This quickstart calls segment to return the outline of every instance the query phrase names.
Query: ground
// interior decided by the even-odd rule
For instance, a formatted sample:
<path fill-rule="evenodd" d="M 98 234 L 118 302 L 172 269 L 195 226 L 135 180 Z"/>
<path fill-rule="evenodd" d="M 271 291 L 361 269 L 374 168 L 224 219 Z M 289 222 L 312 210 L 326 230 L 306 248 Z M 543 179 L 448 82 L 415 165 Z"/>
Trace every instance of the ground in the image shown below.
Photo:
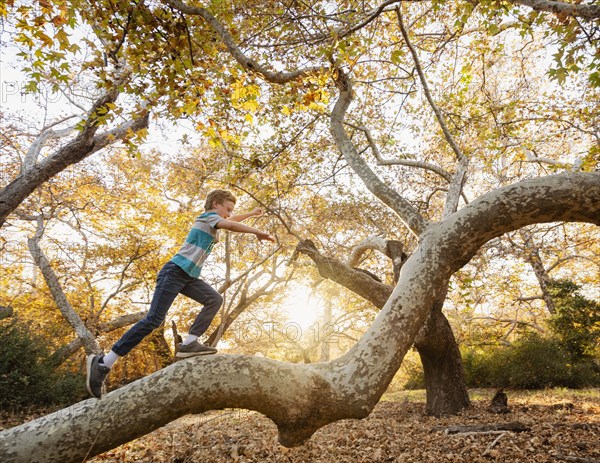
<path fill-rule="evenodd" d="M 273 423 L 258 413 L 239 410 L 228 410 L 183 417 L 143 437 L 91 459 L 89 463 L 112 462 L 216 463 L 221 462 L 288 462 L 292 463 L 345 462 L 486 462 L 533 462 L 537 463 L 567 461 L 583 463 L 600 463 L 600 389 L 579 390 L 554 389 L 545 391 L 507 391 L 510 412 L 506 414 L 490 413 L 487 407 L 495 391 L 489 390 L 470 391 L 474 406 L 458 416 L 435 418 L 424 415 L 424 391 L 405 391 L 386 395 L 370 416 L 363 420 L 346 420 L 328 425 L 320 430 L 305 444 L 288 450 L 277 443 L 277 430 Z M 523 432 L 464 433 L 452 434 L 443 431 L 450 426 L 502 424 L 518 422 L 531 429 Z"/>

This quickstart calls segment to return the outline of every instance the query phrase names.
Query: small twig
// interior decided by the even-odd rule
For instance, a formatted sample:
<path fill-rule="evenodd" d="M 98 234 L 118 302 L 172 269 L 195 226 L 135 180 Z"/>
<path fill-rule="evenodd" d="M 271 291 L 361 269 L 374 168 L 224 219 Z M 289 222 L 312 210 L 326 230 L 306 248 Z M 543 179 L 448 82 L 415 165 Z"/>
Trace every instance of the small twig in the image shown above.
<path fill-rule="evenodd" d="M 486 449 L 483 453 L 482 455 L 484 456 L 488 455 L 491 450 L 497 445 L 500 439 L 504 436 L 510 432 L 507 431 L 503 431 L 505 432 L 501 432 L 498 436 Z"/>

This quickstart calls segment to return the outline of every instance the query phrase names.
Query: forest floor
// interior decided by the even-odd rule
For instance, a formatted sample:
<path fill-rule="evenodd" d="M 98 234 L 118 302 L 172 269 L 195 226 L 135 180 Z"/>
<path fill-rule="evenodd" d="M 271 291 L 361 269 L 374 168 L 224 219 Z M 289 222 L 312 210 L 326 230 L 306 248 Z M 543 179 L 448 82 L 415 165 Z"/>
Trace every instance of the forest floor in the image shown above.
<path fill-rule="evenodd" d="M 271 421 L 258 413 L 242 410 L 227 410 L 185 416 L 145 436 L 91 459 L 89 463 L 124 462 L 206 463 L 233 462 L 288 462 L 292 463 L 343 462 L 459 462 L 472 463 L 483 462 L 538 463 L 568 461 L 578 463 L 600 463 L 600 389 L 574 390 L 555 389 L 543 391 L 507 391 L 510 413 L 498 414 L 486 410 L 495 391 L 489 390 L 470 390 L 473 407 L 457 416 L 434 418 L 424 414 L 424 391 L 405 391 L 387 394 L 368 417 L 362 420 L 342 420 L 318 430 L 309 441 L 299 447 L 288 449 L 278 444 L 276 427 Z M 453 426 L 500 425 L 517 422 L 528 429 L 520 432 L 506 431 L 449 433 L 446 429 Z"/>

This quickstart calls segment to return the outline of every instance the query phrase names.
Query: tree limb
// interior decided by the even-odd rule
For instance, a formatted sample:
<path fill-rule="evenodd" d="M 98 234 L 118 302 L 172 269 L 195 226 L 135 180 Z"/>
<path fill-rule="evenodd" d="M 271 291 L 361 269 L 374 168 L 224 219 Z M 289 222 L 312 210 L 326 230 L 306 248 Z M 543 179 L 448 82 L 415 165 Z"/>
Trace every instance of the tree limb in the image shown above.
<path fill-rule="evenodd" d="M 352 82 L 342 69 L 336 69 L 336 84 L 339 90 L 339 97 L 331 114 L 330 123 L 331 132 L 339 149 L 344 156 L 347 162 L 373 194 L 396 213 L 411 232 L 417 237 L 423 233 L 430 223 L 404 198 L 380 179 L 371 169 L 366 162 L 359 154 L 356 148 L 346 133 L 344 127 L 344 118 L 347 110 L 352 100 Z"/>
<path fill-rule="evenodd" d="M 99 109 L 108 108 L 107 104 L 115 102 L 118 96 L 118 85 L 116 85 L 96 100 L 83 123 L 81 130 L 74 139 L 60 148 L 52 155 L 45 158 L 24 171 L 4 188 L 0 192 L 0 227 L 4 224 L 6 217 L 16 209 L 33 191 L 45 182 L 69 166 L 74 164 L 117 140 L 123 139 L 128 133 L 137 131 L 148 126 L 149 116 L 148 112 L 143 111 L 141 117 L 123 124 L 112 130 L 96 136 L 100 120 Z"/>
<path fill-rule="evenodd" d="M 455 141 L 449 130 L 444 117 L 442 113 L 433 99 L 416 50 L 411 41 L 404 23 L 400 6 L 397 6 L 395 10 L 397 15 L 398 21 L 403 38 L 410 51 L 426 97 L 441 127 L 447 141 L 454 152 L 458 160 L 464 162 L 468 161 L 466 157 Z"/>
<path fill-rule="evenodd" d="M 569 16 L 578 17 L 588 20 L 593 20 L 600 19 L 600 6 L 596 5 L 567 3 L 566 2 L 547 0 L 509 0 L 510 3 L 523 5 L 531 8 L 537 11 L 551 12 L 557 14 L 561 14 Z"/>
<path fill-rule="evenodd" d="M 434 164 L 421 161 L 417 161 L 406 159 L 396 158 L 398 159 L 383 159 L 377 146 L 368 128 L 363 125 L 358 125 L 345 121 L 345 124 L 356 129 L 364 132 L 373 154 L 376 159 L 379 166 L 400 165 L 425 169 L 437 174 L 445 179 L 449 182 L 452 180 L 452 175 L 440 167 Z"/>
<path fill-rule="evenodd" d="M 146 316 L 147 311 L 142 311 L 130 314 L 126 314 L 104 323 L 101 323 L 97 328 L 97 334 L 105 334 L 123 327 L 131 325 L 142 319 Z M 60 365 L 74 354 L 83 346 L 82 340 L 80 338 L 76 338 L 68 344 L 63 346 L 58 349 L 50 356 L 49 361 L 54 365 L 58 366 Z"/>
<path fill-rule="evenodd" d="M 28 238 L 28 245 L 34 261 L 39 268 L 50 291 L 55 302 L 63 317 L 74 330 L 76 334 L 81 341 L 85 349 L 87 354 L 101 352 L 101 348 L 93 335 L 87 328 L 77 313 L 72 307 L 63 291 L 58 278 L 40 247 L 39 242 L 43 233 L 43 220 L 41 216 L 37 220 L 37 230 L 34 238 Z"/>

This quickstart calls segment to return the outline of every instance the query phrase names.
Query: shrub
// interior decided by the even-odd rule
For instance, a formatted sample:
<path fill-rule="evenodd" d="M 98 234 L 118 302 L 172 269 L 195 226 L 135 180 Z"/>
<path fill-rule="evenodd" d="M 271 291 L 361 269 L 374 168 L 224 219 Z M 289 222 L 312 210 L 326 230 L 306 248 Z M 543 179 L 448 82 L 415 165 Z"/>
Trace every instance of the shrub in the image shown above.
<path fill-rule="evenodd" d="M 579 292 L 580 286 L 568 280 L 555 280 L 550 283 L 548 290 L 551 295 L 555 305 L 556 313 L 551 316 L 549 322 L 550 327 L 555 334 L 559 338 L 574 357 L 580 359 L 592 357 L 600 343 L 600 304 L 584 297 Z"/>
<path fill-rule="evenodd" d="M 472 387 L 507 387 L 527 389 L 537 389 L 551 387 L 583 387 L 600 385 L 600 368 L 590 359 L 574 359 L 569 350 L 561 341 L 555 338 L 546 338 L 536 333 L 524 335 L 511 346 L 503 347 L 491 347 L 487 349 L 467 350 L 463 355 L 463 361 L 468 385 Z"/>
<path fill-rule="evenodd" d="M 85 388 L 82 375 L 66 371 L 59 371 L 48 361 L 49 353 L 43 338 L 33 335 L 28 326 L 16 319 L 0 322 L 0 408 L 18 408 L 34 405 L 54 405 L 70 403 L 80 399 Z"/>

